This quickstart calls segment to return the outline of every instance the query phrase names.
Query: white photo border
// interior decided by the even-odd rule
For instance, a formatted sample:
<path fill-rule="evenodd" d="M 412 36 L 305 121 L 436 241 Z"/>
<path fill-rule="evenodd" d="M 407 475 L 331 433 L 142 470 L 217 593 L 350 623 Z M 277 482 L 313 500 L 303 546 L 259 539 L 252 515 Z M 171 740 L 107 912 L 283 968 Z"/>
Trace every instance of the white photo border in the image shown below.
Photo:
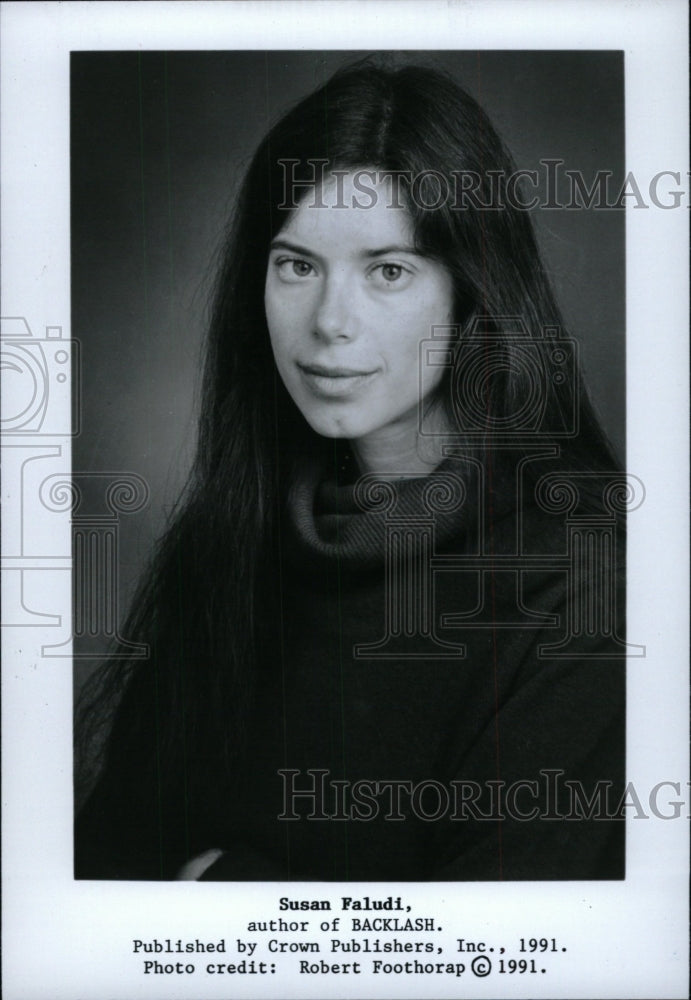
<path fill-rule="evenodd" d="M 627 206 L 627 465 L 646 485 L 646 501 L 631 520 L 628 562 L 628 618 L 632 641 L 646 642 L 647 658 L 629 662 L 627 776 L 638 789 L 649 790 L 662 781 L 678 782 L 686 805 L 678 822 L 655 818 L 627 824 L 627 874 L 625 882 L 405 884 L 404 893 L 417 912 L 438 917 L 449 938 L 493 939 L 538 936 L 568 940 L 569 950 L 551 976 L 512 977 L 300 976 L 270 974 L 238 977 L 144 976 L 132 939 L 241 939 L 248 920 L 277 917 L 280 895 L 339 899 L 337 885 L 299 892 L 296 884 L 152 883 L 76 882 L 72 876 L 72 679 L 68 660 L 42 659 L 41 647 L 54 639 L 42 626 L 3 628 L 3 982 L 7 1000 L 102 998 L 195 998 L 300 996 L 393 997 L 476 995 L 486 997 L 686 997 L 688 969 L 688 633 L 687 526 L 688 446 L 688 62 L 686 6 L 682 1 L 563 0 L 557 6 L 540 0 L 490 0 L 452 4 L 437 2 L 289 2 L 249 3 L 5 3 L 2 8 L 2 316 L 24 317 L 35 335 L 57 326 L 70 341 L 69 64 L 71 50 L 323 48 L 327 49 L 481 49 L 623 49 L 625 53 L 627 171 L 648 180 L 663 169 L 681 173 L 687 201 L 676 210 Z M 3 576 L 3 608 L 12 600 L 12 561 L 40 550 L 40 524 L 21 522 L 21 484 L 30 481 L 30 452 L 19 457 L 18 439 L 3 439 L 3 553 L 10 570 Z M 51 541 L 52 564 L 40 563 L 42 605 L 70 618 L 70 527 L 67 515 Z M 56 471 L 70 475 L 70 437 L 46 433 L 36 448 L 53 450 Z"/>

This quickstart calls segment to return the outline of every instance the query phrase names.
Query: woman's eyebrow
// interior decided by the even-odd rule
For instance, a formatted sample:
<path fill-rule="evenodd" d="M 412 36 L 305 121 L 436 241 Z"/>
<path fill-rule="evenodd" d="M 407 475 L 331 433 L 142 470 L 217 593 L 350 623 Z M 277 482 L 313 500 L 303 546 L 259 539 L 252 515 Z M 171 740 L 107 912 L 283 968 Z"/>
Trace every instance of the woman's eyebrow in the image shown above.
<path fill-rule="evenodd" d="M 419 249 L 412 245 L 400 244 L 383 246 L 382 247 L 363 250 L 360 255 L 367 258 L 374 258 L 388 255 L 394 253 L 403 253 L 416 256 L 424 256 Z M 277 238 L 270 243 L 270 249 L 281 249 L 305 256 L 318 257 L 319 255 L 308 248 L 281 238 Z"/>
<path fill-rule="evenodd" d="M 318 257 L 318 255 L 311 250 L 307 248 L 280 238 L 271 241 L 270 249 L 282 249 L 304 256 Z"/>
<path fill-rule="evenodd" d="M 419 250 L 415 246 L 407 245 L 390 245 L 384 247 L 363 251 L 363 255 L 369 258 L 374 257 L 385 256 L 394 253 L 403 253 L 418 256 L 423 256 Z"/>

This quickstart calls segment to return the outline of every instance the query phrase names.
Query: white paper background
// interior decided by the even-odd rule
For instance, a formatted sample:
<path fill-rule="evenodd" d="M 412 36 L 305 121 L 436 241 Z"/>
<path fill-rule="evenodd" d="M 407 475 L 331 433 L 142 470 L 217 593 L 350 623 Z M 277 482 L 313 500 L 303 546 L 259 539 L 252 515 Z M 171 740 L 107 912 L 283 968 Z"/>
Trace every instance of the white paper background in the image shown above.
<path fill-rule="evenodd" d="M 141 958 L 132 955 L 132 938 L 227 940 L 229 953 L 248 920 L 278 917 L 278 896 L 332 898 L 337 915 L 338 887 L 324 885 L 80 883 L 72 880 L 72 770 L 70 660 L 42 659 L 41 645 L 54 642 L 55 630 L 24 627 L 3 628 L 3 981 L 7 1000 L 255 996 L 482 997 L 683 997 L 687 996 L 688 830 L 687 516 L 688 144 L 686 5 L 681 2 L 538 2 L 418 3 L 8 3 L 2 9 L 2 315 L 25 317 L 36 337 L 55 325 L 69 338 L 69 53 L 71 49 L 453 48 L 622 49 L 626 52 L 626 167 L 644 184 L 661 170 L 682 171 L 685 209 L 627 208 L 628 468 L 646 484 L 646 502 L 629 520 L 629 640 L 647 645 L 647 658 L 629 661 L 627 772 L 646 806 L 648 791 L 660 781 L 681 782 L 686 804 L 680 820 L 631 820 L 627 827 L 627 879 L 623 883 L 406 884 L 398 891 L 419 915 L 437 917 L 449 962 L 458 936 L 514 946 L 519 937 L 552 936 L 569 946 L 545 975 L 477 977 L 289 976 L 298 961 L 281 959 L 282 976 L 143 976 Z M 19 495 L 19 466 L 36 452 L 7 447 L 3 465 L 4 554 L 31 556 L 41 505 Z M 67 519 L 49 548 L 57 569 L 25 573 L 25 602 L 69 618 L 69 573 L 58 567 L 71 550 Z M 69 471 L 69 438 L 41 437 L 41 448 L 54 448 L 54 471 Z M 4 576 L 4 608 L 13 600 L 11 571 Z M 370 895 L 387 896 L 388 889 L 379 883 Z"/>

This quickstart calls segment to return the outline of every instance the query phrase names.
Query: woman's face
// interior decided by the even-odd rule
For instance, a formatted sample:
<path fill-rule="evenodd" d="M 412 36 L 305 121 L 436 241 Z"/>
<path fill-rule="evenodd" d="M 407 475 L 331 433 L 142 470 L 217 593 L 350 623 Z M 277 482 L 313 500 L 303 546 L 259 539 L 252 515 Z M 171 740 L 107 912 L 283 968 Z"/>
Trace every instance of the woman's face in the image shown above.
<path fill-rule="evenodd" d="M 287 389 L 310 426 L 322 436 L 348 439 L 362 450 L 368 447 L 417 443 L 418 403 L 436 387 L 443 375 L 443 368 L 419 367 L 419 343 L 429 337 L 434 324 L 452 324 L 453 281 L 443 265 L 415 252 L 412 222 L 406 208 L 392 207 L 389 189 L 384 185 L 371 185 L 377 196 L 374 204 L 353 186 L 353 174 L 325 183 L 319 200 L 308 194 L 272 243 L 265 285 L 265 309 L 275 362 Z"/>

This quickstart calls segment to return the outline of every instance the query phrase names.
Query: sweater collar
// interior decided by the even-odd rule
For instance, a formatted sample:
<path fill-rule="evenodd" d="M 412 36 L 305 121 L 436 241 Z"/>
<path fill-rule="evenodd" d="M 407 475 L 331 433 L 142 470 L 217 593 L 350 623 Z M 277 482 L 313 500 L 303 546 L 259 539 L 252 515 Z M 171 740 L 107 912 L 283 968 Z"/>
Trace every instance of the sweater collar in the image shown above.
<path fill-rule="evenodd" d="M 447 458 L 433 473 L 401 478 L 383 475 L 364 475 L 355 482 L 343 485 L 316 463 L 306 462 L 295 476 L 288 497 L 289 555 L 298 567 L 337 561 L 342 568 L 354 570 L 379 567 L 384 564 L 390 532 L 397 527 L 411 529 L 400 537 L 410 539 L 411 553 L 414 540 L 425 528 L 433 531 L 435 547 L 447 547 L 451 541 L 464 535 L 477 510 L 477 476 L 473 475 L 467 462 Z"/>

